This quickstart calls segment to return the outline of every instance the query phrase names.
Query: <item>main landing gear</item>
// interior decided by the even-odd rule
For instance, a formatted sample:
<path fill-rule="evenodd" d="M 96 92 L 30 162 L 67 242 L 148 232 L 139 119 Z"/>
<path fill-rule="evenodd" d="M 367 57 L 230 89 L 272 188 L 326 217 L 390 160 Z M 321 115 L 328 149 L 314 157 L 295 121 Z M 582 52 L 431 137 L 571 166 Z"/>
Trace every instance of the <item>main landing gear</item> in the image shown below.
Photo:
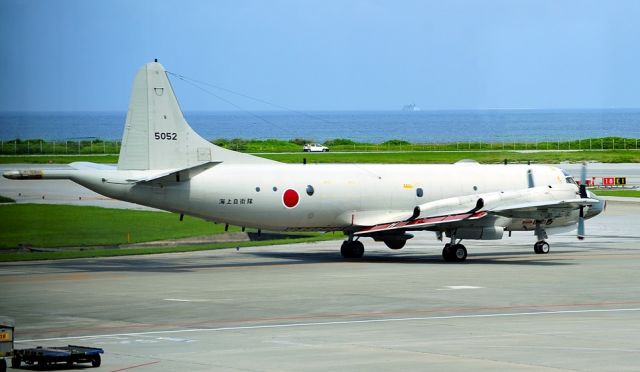
<path fill-rule="evenodd" d="M 455 233 L 452 231 L 450 234 L 450 243 L 445 244 L 442 253 L 443 259 L 447 262 L 462 262 L 466 260 L 467 256 L 467 251 L 465 246 L 459 243 L 463 240 L 461 239 L 456 243 Z"/>
<path fill-rule="evenodd" d="M 453 244 L 447 243 L 444 247 L 442 253 L 443 259 L 447 262 L 461 262 L 466 260 L 467 256 L 467 251 L 465 246 L 461 244 Z"/>
<path fill-rule="evenodd" d="M 341 248 L 341 254 L 343 258 L 351 259 L 355 259 L 362 258 L 364 253 L 364 247 L 363 243 L 358 240 L 353 240 L 353 236 L 349 236 L 349 240 L 343 242 Z"/>

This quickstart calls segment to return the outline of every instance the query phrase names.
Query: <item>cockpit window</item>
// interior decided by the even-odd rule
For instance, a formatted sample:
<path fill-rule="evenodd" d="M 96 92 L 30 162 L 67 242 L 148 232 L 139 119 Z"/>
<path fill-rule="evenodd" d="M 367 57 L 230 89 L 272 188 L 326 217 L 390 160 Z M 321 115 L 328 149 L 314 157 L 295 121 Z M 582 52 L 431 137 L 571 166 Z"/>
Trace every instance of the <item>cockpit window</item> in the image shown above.
<path fill-rule="evenodd" d="M 563 169 L 562 168 L 562 172 L 565 177 L 565 179 L 566 183 L 573 184 L 577 184 L 574 179 L 571 175 L 570 173 Z"/>

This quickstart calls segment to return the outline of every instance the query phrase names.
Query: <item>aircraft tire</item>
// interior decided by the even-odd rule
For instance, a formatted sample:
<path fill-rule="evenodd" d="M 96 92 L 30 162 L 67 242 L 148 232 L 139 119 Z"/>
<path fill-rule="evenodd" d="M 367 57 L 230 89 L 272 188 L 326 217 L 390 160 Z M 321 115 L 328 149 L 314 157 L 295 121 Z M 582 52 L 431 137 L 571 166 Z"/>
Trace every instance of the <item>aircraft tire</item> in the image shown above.
<path fill-rule="evenodd" d="M 534 252 L 537 254 L 541 254 L 540 247 L 539 241 L 538 243 L 537 241 L 534 245 Z"/>
<path fill-rule="evenodd" d="M 467 251 L 465 246 L 461 244 L 453 244 L 455 245 L 446 244 L 442 251 L 443 259 L 447 262 L 462 262 L 466 260 L 467 256 Z"/>
<path fill-rule="evenodd" d="M 451 262 L 452 260 L 452 255 L 450 251 L 450 246 L 451 246 L 448 242 L 444 247 L 442 251 L 442 256 L 445 262 Z"/>
<path fill-rule="evenodd" d="M 353 258 L 362 258 L 364 254 L 364 246 L 362 242 L 358 241 L 352 241 Z"/>
<path fill-rule="evenodd" d="M 539 241 L 534 244 L 534 252 L 537 254 L 548 254 L 550 250 L 550 245 L 545 241 Z"/>
<path fill-rule="evenodd" d="M 452 257 L 452 261 L 458 262 L 462 262 L 466 260 L 467 256 L 467 251 L 465 246 L 461 244 L 457 244 L 449 248 Z"/>
<path fill-rule="evenodd" d="M 341 247 L 341 255 L 345 258 L 350 259 L 363 257 L 364 253 L 364 246 L 362 242 L 358 241 L 344 241 Z"/>
<path fill-rule="evenodd" d="M 343 258 L 351 258 L 351 251 L 349 243 L 350 242 L 344 241 L 341 246 L 340 251 L 341 254 Z"/>
<path fill-rule="evenodd" d="M 548 254 L 550 250 L 550 245 L 546 242 L 542 242 L 540 245 L 540 253 L 543 254 Z"/>

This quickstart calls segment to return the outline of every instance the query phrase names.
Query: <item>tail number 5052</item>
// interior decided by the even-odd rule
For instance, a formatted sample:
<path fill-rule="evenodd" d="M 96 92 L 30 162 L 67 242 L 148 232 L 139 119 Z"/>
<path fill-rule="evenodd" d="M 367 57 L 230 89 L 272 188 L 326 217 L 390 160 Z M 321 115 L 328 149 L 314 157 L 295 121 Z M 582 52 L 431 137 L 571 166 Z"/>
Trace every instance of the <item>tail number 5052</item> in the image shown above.
<path fill-rule="evenodd" d="M 173 132 L 155 132 L 154 135 L 155 139 L 158 140 L 177 140 L 177 133 Z"/>

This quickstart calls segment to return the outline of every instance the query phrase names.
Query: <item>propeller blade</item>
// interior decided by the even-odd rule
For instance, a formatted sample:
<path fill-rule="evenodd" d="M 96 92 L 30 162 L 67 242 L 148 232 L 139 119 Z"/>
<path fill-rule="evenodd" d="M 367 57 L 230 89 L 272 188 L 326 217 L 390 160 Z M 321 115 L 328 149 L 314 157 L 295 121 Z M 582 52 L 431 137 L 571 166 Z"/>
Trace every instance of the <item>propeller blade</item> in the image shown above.
<path fill-rule="evenodd" d="M 584 211 L 584 207 L 581 206 L 579 210 L 578 228 L 577 233 L 577 237 L 579 240 L 583 240 L 585 236 L 585 226 Z"/>
<path fill-rule="evenodd" d="M 579 192 L 581 198 L 588 198 L 587 187 L 586 189 L 587 167 L 587 162 L 582 163 L 580 179 Z M 577 230 L 577 238 L 582 241 L 585 237 L 585 228 L 584 207 L 580 205 L 579 212 L 579 216 Z"/>
<path fill-rule="evenodd" d="M 528 169 L 527 172 L 528 189 L 529 188 L 534 188 L 535 186 L 534 180 L 533 177 L 533 173 L 532 169 Z"/>
<path fill-rule="evenodd" d="M 583 198 L 588 198 L 587 189 L 586 190 L 586 185 L 582 184 L 579 185 L 579 189 L 580 197 Z"/>
<path fill-rule="evenodd" d="M 581 199 L 582 198 L 588 198 L 588 196 L 586 188 L 587 168 L 587 166 L 586 162 L 583 162 L 582 164 L 579 191 Z"/>

